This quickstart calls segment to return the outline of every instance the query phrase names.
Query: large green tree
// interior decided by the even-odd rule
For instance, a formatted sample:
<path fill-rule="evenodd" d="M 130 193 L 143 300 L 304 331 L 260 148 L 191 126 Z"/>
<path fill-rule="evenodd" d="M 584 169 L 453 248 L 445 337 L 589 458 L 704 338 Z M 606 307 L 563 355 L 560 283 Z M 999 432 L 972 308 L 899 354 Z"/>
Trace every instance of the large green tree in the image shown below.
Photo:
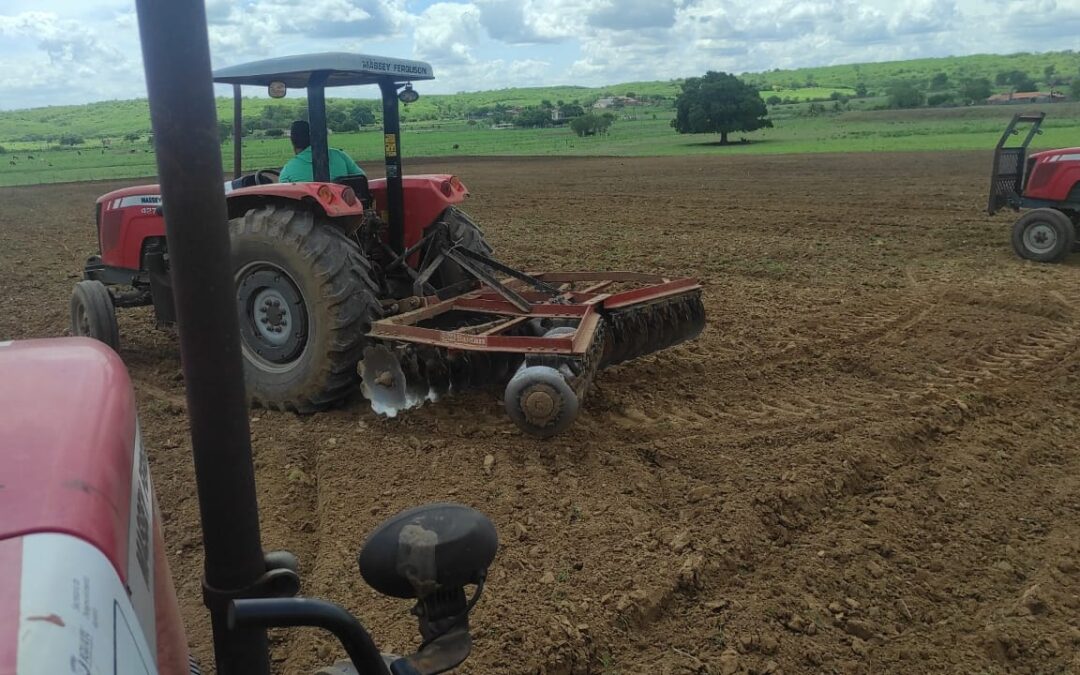
<path fill-rule="evenodd" d="M 682 91 L 676 99 L 676 116 L 671 123 L 678 133 L 721 133 L 721 144 L 727 144 L 729 132 L 748 131 L 773 127 L 767 116 L 767 108 L 757 89 L 728 73 L 709 71 L 702 77 L 689 78 L 682 83 Z"/>
<path fill-rule="evenodd" d="M 966 103 L 980 103 L 992 95 L 992 89 L 990 81 L 985 78 L 975 78 L 973 79 L 965 80 L 962 85 L 960 91 L 961 96 Z"/>
<path fill-rule="evenodd" d="M 925 96 L 921 90 L 912 82 L 898 82 L 891 85 L 888 89 L 888 100 L 890 108 L 913 108 L 922 106 L 925 101 Z"/>

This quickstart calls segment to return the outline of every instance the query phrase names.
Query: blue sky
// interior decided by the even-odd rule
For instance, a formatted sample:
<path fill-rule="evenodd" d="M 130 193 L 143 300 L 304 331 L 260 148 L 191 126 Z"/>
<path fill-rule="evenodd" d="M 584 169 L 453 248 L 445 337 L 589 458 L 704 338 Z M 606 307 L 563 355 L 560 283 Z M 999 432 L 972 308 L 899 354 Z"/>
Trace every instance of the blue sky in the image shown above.
<path fill-rule="evenodd" d="M 295 52 L 347 51 L 426 60 L 433 64 L 438 79 L 422 88 L 431 93 L 554 84 L 600 85 L 698 75 L 709 69 L 740 73 L 778 68 L 992 52 L 1041 51 L 1076 48 L 1080 27 L 1080 0 L 437 0 L 207 0 L 212 56 L 216 67 Z M 0 15 L 0 108 L 7 109 L 145 96 L 132 0 L 3 0 Z"/>

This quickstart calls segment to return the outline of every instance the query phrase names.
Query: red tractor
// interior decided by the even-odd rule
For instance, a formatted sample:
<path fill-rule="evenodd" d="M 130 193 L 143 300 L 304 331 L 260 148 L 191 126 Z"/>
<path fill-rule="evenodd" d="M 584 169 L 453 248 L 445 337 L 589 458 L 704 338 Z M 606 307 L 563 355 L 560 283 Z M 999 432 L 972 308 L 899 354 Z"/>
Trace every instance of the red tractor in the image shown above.
<path fill-rule="evenodd" d="M 271 59 L 218 70 L 213 81 L 235 86 L 234 179 L 225 185 L 231 243 L 235 308 L 239 317 L 248 396 L 257 405 L 301 412 L 319 411 L 342 400 L 359 385 L 377 410 L 391 415 L 454 389 L 489 384 L 506 385 L 504 400 L 509 415 L 528 433 L 542 437 L 556 434 L 572 423 L 596 370 L 696 337 L 705 323 L 698 282 L 625 272 L 528 275 L 495 261 L 480 229 L 458 206 L 469 194 L 455 175 L 402 176 L 398 102 L 418 99 L 412 82 L 433 78 L 431 66 L 422 62 L 354 54 L 329 53 Z M 155 184 L 117 190 L 99 198 L 96 213 L 100 253 L 89 260 L 71 301 L 72 333 L 119 345 L 114 307 L 153 305 L 159 323 L 172 323 L 176 317 L 170 269 L 176 257 L 166 237 L 164 217 L 171 208 Z M 315 182 L 280 184 L 274 168 L 241 175 L 242 120 L 240 86 L 266 86 L 274 97 L 291 88 L 306 88 Z M 377 84 L 382 94 L 386 179 L 369 180 L 361 175 L 330 179 L 325 106 L 326 87 Z"/>
<path fill-rule="evenodd" d="M 995 148 L 988 211 L 992 215 L 1006 206 L 1015 210 L 1030 209 L 1017 220 L 1012 229 L 1012 245 L 1019 257 L 1040 262 L 1059 262 L 1072 252 L 1077 242 L 1077 228 L 1080 224 L 1080 148 L 1057 149 L 1027 154 L 1027 148 L 1045 120 L 1045 113 L 1015 114 Z M 1005 146 L 1012 136 L 1021 134 L 1022 125 L 1027 125 L 1020 145 Z"/>
<path fill-rule="evenodd" d="M 469 615 L 478 600 L 497 547 L 496 529 L 484 515 L 462 505 L 434 504 L 404 511 L 378 527 L 358 554 L 359 574 L 383 595 L 413 600 L 422 642 L 410 656 L 383 655 L 359 621 L 338 604 L 296 596 L 301 586 L 294 555 L 262 551 L 249 433 L 236 279 L 224 198 L 203 2 L 137 1 L 160 180 L 166 211 L 168 281 L 178 324 L 202 528 L 204 561 L 203 598 L 211 617 L 216 668 L 218 675 L 270 675 L 267 627 L 306 626 L 330 630 L 340 641 L 349 659 L 319 669 L 317 675 L 435 675 L 460 665 L 471 649 Z M 6 384 L 0 391 L 0 615 L 0 675 L 95 673 L 118 675 L 186 675 L 199 670 L 188 658 L 188 645 L 168 567 L 146 449 L 142 442 L 131 380 L 116 353 L 96 340 L 77 338 L 0 343 L 0 369 Z M 288 230 L 301 215 L 271 218 L 266 225 L 284 238 L 306 238 L 319 218 L 311 214 L 305 227 Z M 86 320 L 102 320 L 104 308 L 78 301 Z M 92 302 L 113 303 L 91 284 L 79 287 Z M 160 217 L 145 221 L 148 237 L 159 230 Z M 267 258 L 274 259 L 283 247 L 266 243 Z M 245 223 L 261 212 L 249 209 Z"/>

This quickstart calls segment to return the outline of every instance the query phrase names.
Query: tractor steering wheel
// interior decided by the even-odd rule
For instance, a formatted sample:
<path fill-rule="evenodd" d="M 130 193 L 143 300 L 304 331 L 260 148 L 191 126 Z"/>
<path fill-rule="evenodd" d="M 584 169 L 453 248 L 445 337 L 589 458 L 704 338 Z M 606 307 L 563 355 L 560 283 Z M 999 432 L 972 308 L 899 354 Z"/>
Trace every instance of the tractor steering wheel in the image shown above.
<path fill-rule="evenodd" d="M 256 185 L 270 184 L 274 184 L 279 182 L 280 171 L 276 169 L 260 169 L 255 172 L 255 179 Z"/>

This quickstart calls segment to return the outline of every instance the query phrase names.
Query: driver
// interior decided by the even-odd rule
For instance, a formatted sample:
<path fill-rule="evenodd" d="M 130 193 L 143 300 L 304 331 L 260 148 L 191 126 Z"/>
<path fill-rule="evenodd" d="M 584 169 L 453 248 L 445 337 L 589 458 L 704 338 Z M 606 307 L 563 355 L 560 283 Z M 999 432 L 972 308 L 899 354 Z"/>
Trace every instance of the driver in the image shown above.
<path fill-rule="evenodd" d="M 286 163 L 280 173 L 279 182 L 283 183 L 298 182 L 313 182 L 312 154 L 310 143 L 310 127 L 307 121 L 294 121 L 290 128 L 290 138 L 296 156 Z M 362 169 L 343 151 L 328 147 L 330 175 L 331 180 L 350 175 L 365 175 Z"/>

